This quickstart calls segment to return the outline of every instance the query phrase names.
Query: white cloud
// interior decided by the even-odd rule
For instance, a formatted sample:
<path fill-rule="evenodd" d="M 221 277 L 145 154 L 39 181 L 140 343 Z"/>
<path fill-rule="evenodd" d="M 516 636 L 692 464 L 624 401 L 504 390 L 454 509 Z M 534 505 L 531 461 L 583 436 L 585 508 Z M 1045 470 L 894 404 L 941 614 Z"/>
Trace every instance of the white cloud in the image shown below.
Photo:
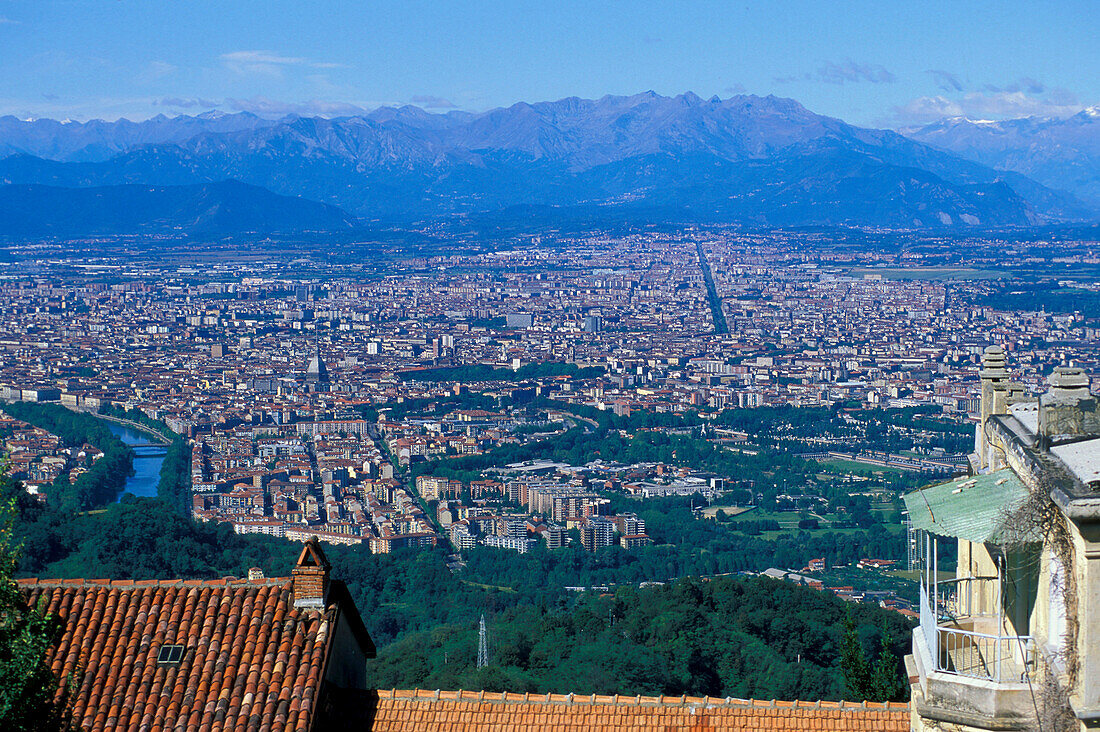
<path fill-rule="evenodd" d="M 221 105 L 220 103 L 214 100 L 199 98 L 164 97 L 153 101 L 153 105 L 184 109 L 199 108 L 213 109 Z"/>
<path fill-rule="evenodd" d="M 858 63 L 849 59 L 840 63 L 828 62 L 817 69 L 817 80 L 828 83 L 841 84 L 849 82 L 892 83 L 897 80 L 894 74 L 881 65 L 875 64 Z"/>
<path fill-rule="evenodd" d="M 9 18 L 5 16 L 0 16 L 0 25 L 16 25 L 21 24 L 21 21 L 16 20 Z"/>
<path fill-rule="evenodd" d="M 882 65 L 856 62 L 850 59 L 840 62 L 825 62 L 813 73 L 805 73 L 773 78 L 773 83 L 780 84 L 785 84 L 797 82 L 814 82 L 836 84 L 867 82 L 876 84 L 883 83 L 892 83 L 896 81 L 896 76 Z"/>
<path fill-rule="evenodd" d="M 925 72 L 932 76 L 938 88 L 946 92 L 954 91 L 958 92 L 963 90 L 963 86 L 957 75 L 945 70 L 929 70 Z"/>
<path fill-rule="evenodd" d="M 998 93 L 1024 93 L 1032 95 L 1036 95 L 1043 94 L 1047 90 L 1045 84 L 1030 77 L 1023 77 L 1004 86 L 998 86 L 990 84 L 986 84 L 984 88 L 987 92 Z"/>
<path fill-rule="evenodd" d="M 162 61 L 157 60 L 149 63 L 144 68 L 137 76 L 138 81 L 144 83 L 155 83 L 175 73 L 179 69 L 175 65 Z"/>
<path fill-rule="evenodd" d="M 447 99 L 430 95 L 414 95 L 409 100 L 411 104 L 427 109 L 455 109 L 456 105 Z"/>
<path fill-rule="evenodd" d="M 272 51 L 264 50 L 241 50 L 220 55 L 221 60 L 230 71 L 244 75 L 261 75 L 277 77 L 282 75 L 283 71 L 288 68 L 328 69 L 341 68 L 340 64 L 328 62 L 320 62 L 305 58 L 282 55 Z"/>
<path fill-rule="evenodd" d="M 1029 94 L 1026 90 L 985 92 L 971 92 L 955 97 L 940 95 L 920 97 L 894 109 L 889 124 L 899 126 L 927 124 L 947 117 L 964 117 L 972 119 L 990 119 L 999 120 L 1034 116 L 1051 117 L 1067 117 L 1080 111 L 1083 107 L 1072 93 L 1059 89 L 1043 94 Z"/>
<path fill-rule="evenodd" d="M 368 112 L 367 108 L 352 103 L 322 100 L 312 100 L 304 102 L 287 102 L 260 96 L 256 96 L 246 99 L 228 98 L 223 105 L 235 111 L 246 111 L 260 116 L 277 117 L 288 115 L 334 117 L 359 115 Z"/>

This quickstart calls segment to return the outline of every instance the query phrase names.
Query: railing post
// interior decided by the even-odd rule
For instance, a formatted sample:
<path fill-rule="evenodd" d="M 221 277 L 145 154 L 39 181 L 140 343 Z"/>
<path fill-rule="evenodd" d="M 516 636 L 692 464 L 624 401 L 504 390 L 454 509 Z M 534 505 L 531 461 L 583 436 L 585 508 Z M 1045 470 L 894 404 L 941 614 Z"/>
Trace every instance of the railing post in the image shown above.
<path fill-rule="evenodd" d="M 939 604 L 938 583 L 938 543 L 934 537 L 932 540 L 933 558 L 932 576 L 933 578 L 933 607 L 937 617 L 937 629 L 938 627 Z"/>

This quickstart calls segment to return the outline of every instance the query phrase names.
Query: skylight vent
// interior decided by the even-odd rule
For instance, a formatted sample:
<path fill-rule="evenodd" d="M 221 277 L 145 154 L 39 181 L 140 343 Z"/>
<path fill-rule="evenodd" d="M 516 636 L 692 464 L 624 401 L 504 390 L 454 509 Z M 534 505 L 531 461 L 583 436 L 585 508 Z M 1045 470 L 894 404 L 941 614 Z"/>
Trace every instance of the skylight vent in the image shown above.
<path fill-rule="evenodd" d="M 185 649 L 184 645 L 167 644 L 160 647 L 156 663 L 160 666 L 178 666 L 181 662 L 183 658 Z"/>

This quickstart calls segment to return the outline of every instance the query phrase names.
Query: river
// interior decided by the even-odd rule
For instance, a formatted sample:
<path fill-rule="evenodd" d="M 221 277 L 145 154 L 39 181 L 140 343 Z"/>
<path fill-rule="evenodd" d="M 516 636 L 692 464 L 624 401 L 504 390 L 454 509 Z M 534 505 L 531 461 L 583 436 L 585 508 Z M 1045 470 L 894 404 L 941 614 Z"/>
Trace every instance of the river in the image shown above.
<path fill-rule="evenodd" d="M 126 493 L 144 497 L 156 497 L 160 475 L 160 471 L 165 455 L 165 446 L 155 443 L 146 435 L 123 425 L 107 422 L 107 428 L 127 445 L 135 446 L 134 474 L 128 478 L 122 495 Z"/>

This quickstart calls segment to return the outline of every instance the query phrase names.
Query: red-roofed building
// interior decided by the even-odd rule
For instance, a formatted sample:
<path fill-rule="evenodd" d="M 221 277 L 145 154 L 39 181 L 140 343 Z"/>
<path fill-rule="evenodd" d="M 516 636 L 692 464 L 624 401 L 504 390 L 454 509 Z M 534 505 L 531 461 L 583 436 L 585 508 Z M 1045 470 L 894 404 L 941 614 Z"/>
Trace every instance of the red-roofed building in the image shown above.
<path fill-rule="evenodd" d="M 255 572 L 250 579 L 114 581 L 106 580 L 19 580 L 19 585 L 29 603 L 41 605 L 62 623 L 61 639 L 48 651 L 47 662 L 60 680 L 59 697 L 68 694 L 72 719 L 79 729 L 252 729 L 323 730 L 336 719 L 354 719 L 364 713 L 361 694 L 365 693 L 366 663 L 376 652 L 344 584 L 329 579 L 329 566 L 316 540 L 306 544 L 289 578 L 267 579 Z"/>

